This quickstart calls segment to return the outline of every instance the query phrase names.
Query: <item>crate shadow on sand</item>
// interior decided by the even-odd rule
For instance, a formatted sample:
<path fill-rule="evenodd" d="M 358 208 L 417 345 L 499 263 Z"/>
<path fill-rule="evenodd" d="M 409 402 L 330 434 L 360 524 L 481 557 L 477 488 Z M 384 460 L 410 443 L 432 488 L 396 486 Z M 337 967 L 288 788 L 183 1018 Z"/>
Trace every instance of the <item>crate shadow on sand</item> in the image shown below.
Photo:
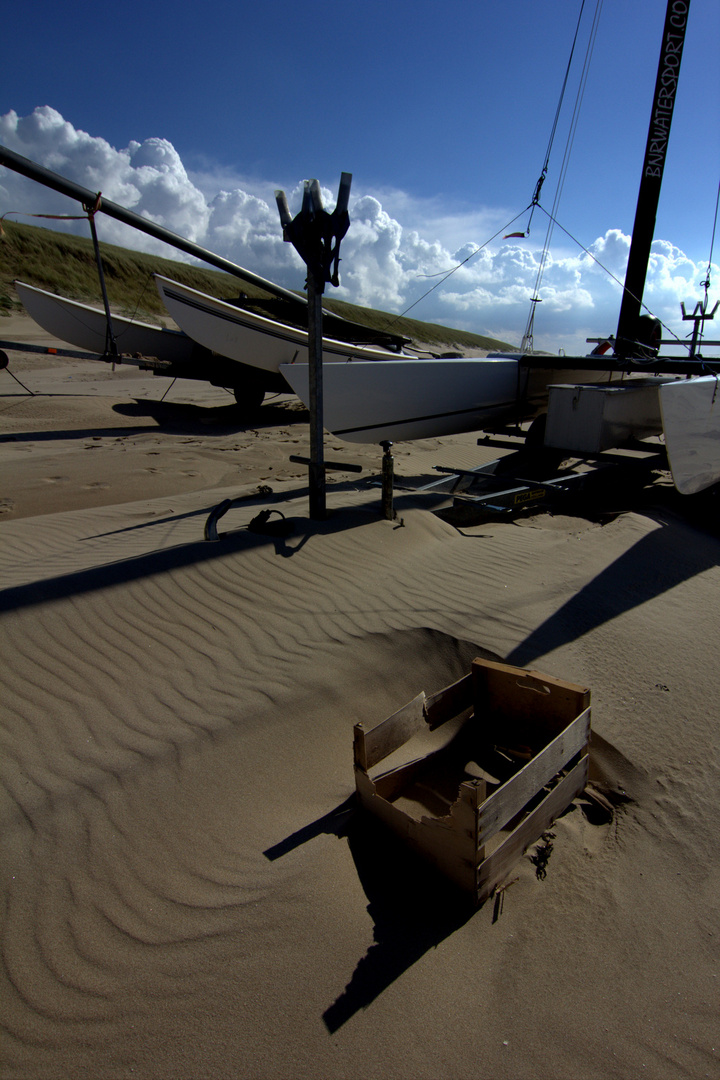
<path fill-rule="evenodd" d="M 332 1035 L 359 1011 L 365 1009 L 425 954 L 462 927 L 477 911 L 470 898 L 409 849 L 379 822 L 359 811 L 347 819 L 346 836 L 362 887 L 368 900 L 368 912 L 373 921 L 373 942 L 358 963 L 345 989 L 323 1015 L 324 1024 Z"/>
<path fill-rule="evenodd" d="M 493 902 L 493 924 L 501 916 L 504 886 L 478 906 L 471 897 L 414 852 L 378 819 L 362 810 L 354 793 L 336 808 L 263 852 L 273 862 L 324 833 L 347 841 L 367 902 L 367 910 L 373 922 L 373 941 L 356 966 L 345 988 L 323 1014 L 323 1020 L 330 1035 L 336 1032 L 357 1013 L 365 1009 L 430 950 L 435 948 L 470 921 L 488 902 Z M 615 808 L 642 796 L 646 778 L 604 740 L 595 735 L 598 762 L 593 771 L 595 798 L 582 794 L 557 817 L 579 811 L 589 825 L 607 830 Z M 536 866 L 537 877 L 544 876 L 535 856 L 528 856 Z M 606 795 L 598 803 L 598 789 Z M 547 844 L 547 856 L 553 847 Z"/>
<path fill-rule="evenodd" d="M 381 823 L 359 809 L 354 794 L 337 808 L 266 851 L 265 856 L 273 861 L 324 832 L 347 840 L 368 905 L 367 910 L 374 923 L 373 942 L 358 963 L 345 989 L 322 1016 L 329 1033 L 334 1033 L 358 1012 L 366 1008 L 427 952 L 463 926 L 478 911 L 468 896 L 410 850 Z"/>

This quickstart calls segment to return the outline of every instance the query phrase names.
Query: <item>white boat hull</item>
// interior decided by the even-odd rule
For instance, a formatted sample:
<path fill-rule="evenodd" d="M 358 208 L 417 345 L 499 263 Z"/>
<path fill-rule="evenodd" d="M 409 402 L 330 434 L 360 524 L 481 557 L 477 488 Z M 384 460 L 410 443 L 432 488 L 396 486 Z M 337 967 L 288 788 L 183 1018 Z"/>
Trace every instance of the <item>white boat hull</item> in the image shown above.
<path fill-rule="evenodd" d="M 242 363 L 269 371 L 278 372 L 283 364 L 308 363 L 308 332 L 255 314 L 156 274 L 155 279 L 159 293 L 170 315 L 189 337 L 211 351 Z M 351 359 L 380 360 L 397 359 L 397 353 L 375 347 L 344 343 L 324 337 L 323 342 L 323 364 L 347 361 Z"/>
<path fill-rule="evenodd" d="M 106 339 L 106 318 L 103 310 L 90 307 L 18 281 L 15 281 L 16 290 L 28 314 L 49 334 L 79 349 L 100 354 L 104 354 Z M 113 333 L 120 352 L 131 356 L 140 355 L 166 361 L 186 362 L 196 350 L 195 342 L 179 331 L 170 330 L 112 315 Z"/>
<path fill-rule="evenodd" d="M 667 454 L 675 486 L 683 494 L 695 494 L 720 481 L 720 380 L 715 376 L 702 376 L 697 378 L 668 383 L 662 386 L 659 393 Z"/>
<path fill-rule="evenodd" d="M 381 364 L 361 362 L 323 366 L 323 425 L 335 435 L 351 442 L 371 443 L 419 439 L 482 429 L 484 424 L 497 421 L 514 411 L 518 395 L 519 365 L 516 358 L 490 357 L 461 360 L 437 360 L 391 359 Z M 281 365 L 281 372 L 303 402 L 309 406 L 309 366 L 297 363 Z"/>

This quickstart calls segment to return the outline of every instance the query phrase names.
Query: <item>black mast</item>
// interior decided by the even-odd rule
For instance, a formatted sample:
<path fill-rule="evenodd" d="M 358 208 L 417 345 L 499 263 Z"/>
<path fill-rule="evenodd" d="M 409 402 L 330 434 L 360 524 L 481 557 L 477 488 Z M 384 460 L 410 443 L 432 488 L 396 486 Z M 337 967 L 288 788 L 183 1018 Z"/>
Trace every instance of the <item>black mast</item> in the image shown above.
<path fill-rule="evenodd" d="M 621 357 L 636 353 L 638 342 L 647 345 L 652 344 L 640 321 L 641 305 L 654 231 L 684 42 L 690 0 L 668 0 L 659 64 L 627 269 L 618 325 L 616 351 Z"/>

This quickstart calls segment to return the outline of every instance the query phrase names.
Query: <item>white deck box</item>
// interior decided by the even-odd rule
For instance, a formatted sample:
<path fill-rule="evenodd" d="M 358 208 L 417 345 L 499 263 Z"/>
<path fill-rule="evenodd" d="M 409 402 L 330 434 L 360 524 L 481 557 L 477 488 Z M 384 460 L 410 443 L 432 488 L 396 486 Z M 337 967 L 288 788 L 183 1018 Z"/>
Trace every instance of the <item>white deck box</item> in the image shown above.
<path fill-rule="evenodd" d="M 628 380 L 621 384 L 557 384 L 549 387 L 547 422 L 544 441 L 546 446 L 582 453 L 598 453 L 608 449 L 625 446 L 633 437 L 640 439 L 662 433 L 662 418 L 659 399 L 659 386 L 668 380 L 659 377 Z"/>

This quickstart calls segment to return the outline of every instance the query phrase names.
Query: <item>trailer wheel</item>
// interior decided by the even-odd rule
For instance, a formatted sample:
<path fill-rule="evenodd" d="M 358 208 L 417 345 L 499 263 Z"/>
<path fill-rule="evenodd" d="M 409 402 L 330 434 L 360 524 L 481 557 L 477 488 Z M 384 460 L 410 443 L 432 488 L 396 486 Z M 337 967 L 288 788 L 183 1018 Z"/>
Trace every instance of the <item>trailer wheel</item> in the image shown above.
<path fill-rule="evenodd" d="M 240 384 L 233 387 L 233 391 L 237 404 L 246 412 L 253 412 L 261 406 L 265 395 L 265 390 L 263 386 L 256 383 L 249 382 L 244 384 Z"/>
<path fill-rule="evenodd" d="M 542 413 L 535 418 L 531 424 L 525 438 L 525 448 L 532 456 L 533 467 L 545 478 L 560 468 L 562 462 L 567 455 L 563 450 L 551 447 L 546 447 L 544 442 L 547 423 L 547 413 Z"/>
<path fill-rule="evenodd" d="M 543 447 L 547 420 L 547 413 L 542 413 L 533 420 L 529 428 L 525 437 L 525 445 L 529 448 L 539 448 Z"/>

